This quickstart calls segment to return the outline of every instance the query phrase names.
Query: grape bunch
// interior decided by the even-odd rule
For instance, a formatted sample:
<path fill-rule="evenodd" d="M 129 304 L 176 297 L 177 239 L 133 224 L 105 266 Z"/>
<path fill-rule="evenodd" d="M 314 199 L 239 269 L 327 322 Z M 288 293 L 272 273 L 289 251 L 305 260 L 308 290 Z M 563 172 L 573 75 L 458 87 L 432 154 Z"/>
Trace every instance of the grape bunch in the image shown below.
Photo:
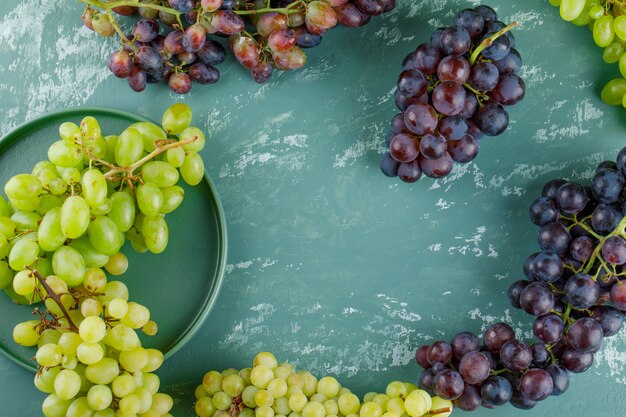
<path fill-rule="evenodd" d="M 453 407 L 451 402 L 438 397 L 432 397 L 412 384 L 395 381 L 388 385 L 384 394 L 372 392 L 365 395 L 363 402 L 347 388 L 341 386 L 334 377 L 326 376 L 319 380 L 308 371 L 297 371 L 293 365 L 285 362 L 279 363 L 274 355 L 268 352 L 261 352 L 254 359 L 252 368 L 236 369 L 227 369 L 222 372 L 210 371 L 204 375 L 202 384 L 198 386 L 195 392 L 196 399 L 195 410 L 199 417 L 303 417 L 399 417 L 405 415 L 412 417 L 431 416 L 446 417 L 451 414 Z"/>
<path fill-rule="evenodd" d="M 163 116 L 163 128 L 148 122 L 136 122 L 118 135 L 103 136 L 96 118 L 85 117 L 79 126 L 70 122 L 62 123 L 59 129 L 60 139 L 48 148 L 48 160 L 36 163 L 31 173 L 18 174 L 9 179 L 4 188 L 8 202 L 0 195 L 0 289 L 5 289 L 24 304 L 39 301 L 33 280 L 28 271 L 33 265 L 59 277 L 71 287 L 81 286 L 88 268 L 106 268 L 110 274 L 119 275 L 126 271 L 127 260 L 120 250 L 128 238 L 136 251 L 160 253 L 167 247 L 169 233 L 165 215 L 177 209 L 183 201 L 184 189 L 177 184 L 181 176 L 190 185 L 197 185 L 204 176 L 204 162 L 198 153 L 205 145 L 205 135 L 199 128 L 190 127 L 191 111 L 187 105 L 178 103 L 167 109 Z"/>
<path fill-rule="evenodd" d="M 8 201 L 0 195 L 0 289 L 19 304 L 44 304 L 33 311 L 36 319 L 18 324 L 13 331 L 14 341 L 23 346 L 39 346 L 35 358 L 39 365 L 35 386 L 49 395 L 41 406 L 45 417 L 81 417 L 168 416 L 173 402 L 169 396 L 159 393 L 159 378 L 152 373 L 163 363 L 163 354 L 157 350 L 143 348 L 137 334 L 138 329 L 149 335 L 157 334 L 158 327 L 145 306 L 129 301 L 128 289 L 121 281 L 108 281 L 105 271 L 112 275 L 121 275 L 128 269 L 128 259 L 120 250 L 128 238 L 137 252 L 163 253 L 168 243 L 168 227 L 164 216 L 180 207 L 185 191 L 177 184 L 181 176 L 190 185 L 197 185 L 204 177 L 204 164 L 198 153 L 205 145 L 205 136 L 200 129 L 190 126 L 192 114 L 187 104 L 173 104 L 163 115 L 162 127 L 146 122 L 135 123 L 118 135 L 104 136 L 96 118 L 86 116 L 79 125 L 67 121 L 59 126 L 59 139 L 48 148 L 48 160 L 38 162 L 30 173 L 17 174 L 7 181 L 4 188 Z"/>
<path fill-rule="evenodd" d="M 467 331 L 461 332 L 454 336 L 450 342 L 437 341 L 429 345 L 421 346 L 416 352 L 416 361 L 424 370 L 420 377 L 419 386 L 430 393 L 452 401 L 456 407 L 466 411 L 474 411 L 481 407 L 492 408 L 509 403 L 520 409 L 530 409 L 550 395 L 559 395 L 569 387 L 569 375 L 563 367 L 548 363 L 551 357 L 550 347 L 542 343 L 527 344 L 516 339 L 514 330 L 507 323 L 496 323 L 487 328 L 482 335 L 482 340 L 475 334 Z"/>
<path fill-rule="evenodd" d="M 561 18 L 578 26 L 587 26 L 592 33 L 593 39 L 597 46 L 603 48 L 603 60 L 608 64 L 618 64 L 621 77 L 609 81 L 604 87 L 601 93 L 601 99 L 608 105 L 626 105 L 626 6 L 623 2 L 607 0 L 549 0 L 550 4 L 559 8 Z"/>
<path fill-rule="evenodd" d="M 45 302 L 46 312 L 35 310 L 38 319 L 20 323 L 13 329 L 13 339 L 20 345 L 38 347 L 35 357 L 39 367 L 33 383 L 39 390 L 48 394 L 42 405 L 42 412 L 47 417 L 110 417 L 125 416 L 168 417 L 174 402 L 170 396 L 159 392 L 160 380 L 153 372 L 160 367 L 164 359 L 163 354 L 159 350 L 142 347 L 136 330 L 141 329 L 148 335 L 155 335 L 159 327 L 150 318 L 150 312 L 144 305 L 128 301 L 128 288 L 120 281 L 107 281 L 106 274 L 100 268 L 92 268 L 85 274 L 83 286 L 70 288 L 63 279 L 53 275 L 44 276 L 48 271 L 37 269 L 29 270 L 27 279 L 40 287 L 36 291 Z"/>
<path fill-rule="evenodd" d="M 256 82 L 263 83 L 269 80 L 274 70 L 293 70 L 304 66 L 307 58 L 304 49 L 319 45 L 325 33 L 339 24 L 352 28 L 363 26 L 374 16 L 390 11 L 395 7 L 395 0 L 140 0 L 133 0 L 109 2 L 96 0 L 80 0 L 87 5 L 83 17 L 84 25 L 103 36 L 119 35 L 123 46 L 111 54 L 108 65 L 112 73 L 119 78 L 127 78 L 129 86 L 136 91 L 143 91 L 149 82 L 167 82 L 171 90 L 179 94 L 186 94 L 192 89 L 192 83 L 209 84 L 219 81 L 220 73 L 216 66 L 226 59 L 226 50 L 215 38 L 227 37 L 229 48 L 238 62 L 249 71 Z M 115 15 L 135 15 L 141 15 L 130 34 L 124 34 Z"/>
<path fill-rule="evenodd" d="M 401 180 L 411 183 L 419 180 L 423 174 L 432 178 L 446 177 L 451 171 L 454 163 L 468 163 L 477 156 L 481 139 L 484 135 L 495 136 L 502 134 L 509 126 L 509 116 L 505 107 L 514 105 L 525 97 L 525 83 L 517 74 L 521 68 L 521 58 L 515 47 L 515 39 L 510 30 L 516 23 L 507 26 L 499 20 L 494 10 L 482 4 L 474 9 L 465 9 L 456 15 L 454 26 L 439 28 L 431 36 L 430 42 L 420 44 L 415 51 L 405 57 L 395 93 L 395 102 L 400 112 L 393 117 L 390 130 L 386 138 L 386 144 L 389 150 L 381 157 L 380 168 L 387 177 L 399 176 Z"/>
<path fill-rule="evenodd" d="M 626 147 L 619 152 L 616 161 L 604 161 L 598 165 L 590 187 L 556 178 L 546 183 L 539 198 L 532 203 L 529 212 L 531 221 L 539 227 L 538 240 L 540 251 L 529 256 L 524 265 L 525 280 L 515 281 L 508 289 L 509 303 L 534 317 L 533 332 L 535 340 L 530 344 L 517 340 L 512 327 L 503 323 L 494 324 L 484 332 L 482 340 L 468 332 L 459 333 L 450 343 L 440 341 L 418 348 L 415 359 L 425 370 L 420 380 L 420 386 L 444 398 L 453 399 L 456 406 L 465 410 L 473 410 L 481 406 L 496 406 L 509 402 L 518 408 L 527 409 L 551 395 L 560 395 L 568 389 L 571 373 L 583 373 L 592 366 L 595 353 L 601 349 L 604 338 L 616 335 L 622 329 L 626 307 Z"/>

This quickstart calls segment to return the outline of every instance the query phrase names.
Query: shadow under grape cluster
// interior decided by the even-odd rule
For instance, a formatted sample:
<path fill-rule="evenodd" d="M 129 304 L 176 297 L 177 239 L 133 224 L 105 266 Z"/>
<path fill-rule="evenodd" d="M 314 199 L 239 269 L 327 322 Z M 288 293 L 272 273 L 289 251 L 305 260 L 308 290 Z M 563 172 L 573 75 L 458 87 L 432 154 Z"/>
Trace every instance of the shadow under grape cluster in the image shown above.
<path fill-rule="evenodd" d="M 112 53 L 107 66 L 116 77 L 127 79 L 130 87 L 137 92 L 143 91 L 148 83 L 167 82 L 172 91 L 184 95 L 191 90 L 193 82 L 200 84 L 211 84 L 219 81 L 220 73 L 216 67 L 226 59 L 226 50 L 216 38 L 227 38 L 229 47 L 237 61 L 250 72 L 255 81 L 263 83 L 269 80 L 274 70 L 294 70 L 305 65 L 307 58 L 304 49 L 319 46 L 325 33 L 339 24 L 348 27 L 358 27 L 367 24 L 372 17 L 392 10 L 395 6 L 395 0 L 221 0 L 142 0 L 138 7 L 134 1 L 118 1 L 110 3 L 96 0 L 80 0 L 88 5 L 82 17 L 86 26 L 103 36 L 120 35 L 124 48 Z M 131 34 L 124 34 L 116 20 L 115 14 L 128 16 L 138 14 L 142 17 L 134 26 Z"/>
<path fill-rule="evenodd" d="M 515 39 L 509 30 L 517 23 L 507 26 L 499 20 L 494 10 L 487 6 L 479 6 L 474 9 L 466 9 L 457 14 L 454 26 L 437 29 L 432 35 L 429 43 L 422 43 L 404 59 L 395 94 L 395 102 L 400 111 L 391 121 L 391 129 L 386 139 L 389 150 L 383 155 L 380 166 L 383 173 L 390 177 L 397 177 L 406 182 L 416 182 L 423 174 L 432 178 L 444 177 L 451 172 L 454 162 L 465 163 L 472 161 L 479 152 L 479 141 L 484 135 L 495 136 L 502 134 L 509 125 L 509 116 L 504 106 L 511 106 L 523 99 L 525 92 L 524 82 L 517 74 L 521 68 L 521 58 L 515 47 Z"/>
<path fill-rule="evenodd" d="M 483 406 L 490 407 L 508 403 L 526 410 L 552 395 L 560 395 L 569 387 L 570 373 L 583 373 L 592 366 L 595 353 L 601 349 L 604 339 L 615 335 L 622 329 L 626 307 L 626 232 L 625 203 L 626 147 L 614 161 L 604 161 L 598 165 L 590 186 L 558 179 L 550 181 L 543 187 L 542 195 L 530 205 L 530 220 L 539 227 L 538 242 L 541 251 L 529 256 L 524 265 L 525 280 L 516 281 L 509 287 L 508 296 L 512 305 L 535 317 L 533 325 L 534 343 L 529 344 L 516 340 L 514 330 L 504 322 L 492 325 L 483 334 L 482 344 L 477 336 L 467 332 L 458 333 L 449 344 L 442 341 L 418 348 L 415 359 L 425 369 L 420 380 L 421 387 L 441 397 L 453 400 L 457 407 L 471 411 Z"/>

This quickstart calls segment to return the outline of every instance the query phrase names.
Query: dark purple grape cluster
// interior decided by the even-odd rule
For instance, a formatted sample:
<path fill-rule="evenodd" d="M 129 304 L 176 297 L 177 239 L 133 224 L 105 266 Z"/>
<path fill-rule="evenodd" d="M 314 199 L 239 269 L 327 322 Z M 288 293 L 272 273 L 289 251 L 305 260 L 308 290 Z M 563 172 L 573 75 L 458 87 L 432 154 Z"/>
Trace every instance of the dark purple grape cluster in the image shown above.
<path fill-rule="evenodd" d="M 390 177 L 399 176 L 401 180 L 411 183 L 419 180 L 423 174 L 434 179 L 446 176 L 451 172 L 454 162 L 465 163 L 472 161 L 478 154 L 481 139 L 484 135 L 495 136 L 502 134 L 509 126 L 509 116 L 505 107 L 514 105 L 525 97 L 525 83 L 517 74 L 521 68 L 521 58 L 515 47 L 515 38 L 509 30 L 516 24 L 507 26 L 499 20 L 493 8 L 484 5 L 471 9 L 465 9 L 456 15 L 454 26 L 437 29 L 432 35 L 429 43 L 422 43 L 404 59 L 395 94 L 395 102 L 400 112 L 393 117 L 386 141 L 389 150 L 382 157 L 380 166 L 383 173 Z"/>
<path fill-rule="evenodd" d="M 219 81 L 220 73 L 215 66 L 223 62 L 226 56 L 225 48 L 216 39 L 227 38 L 229 47 L 238 62 L 248 70 L 256 82 L 263 83 L 269 80 L 274 70 L 290 70 L 302 67 L 307 59 L 304 49 L 319 46 L 325 33 L 339 24 L 348 27 L 358 27 L 367 24 L 373 17 L 392 10 L 395 6 L 395 0 L 153 0 L 141 0 L 141 5 L 136 7 L 137 0 L 119 1 L 115 4 L 128 3 L 110 9 L 120 15 L 130 16 L 138 13 L 141 18 L 134 26 L 132 33 L 123 35 L 113 15 L 98 11 L 92 7 L 106 8 L 106 4 L 96 0 L 83 0 L 88 5 L 82 19 L 87 27 L 104 36 L 112 36 L 117 32 L 122 40 L 123 48 L 110 55 L 108 67 L 115 76 L 127 79 L 130 87 L 136 91 L 143 91 L 149 82 L 167 82 L 172 90 L 179 94 L 189 93 L 193 83 L 210 84 Z"/>
<path fill-rule="evenodd" d="M 560 395 L 568 388 L 570 373 L 583 373 L 592 366 L 595 353 L 601 349 L 604 338 L 614 336 L 622 329 L 626 307 L 626 147 L 619 152 L 617 161 L 605 161 L 599 164 L 589 187 L 561 179 L 550 180 L 543 188 L 542 195 L 530 205 L 530 220 L 539 227 L 538 242 L 541 251 L 529 256 L 524 265 L 525 280 L 516 281 L 509 287 L 508 296 L 512 305 L 535 317 L 532 330 L 535 340 L 530 344 L 517 340 L 512 327 L 503 323 L 493 324 L 483 334 L 482 341 L 475 335 L 468 332 L 458 333 L 450 343 L 440 341 L 418 348 L 415 359 L 425 370 L 420 379 L 420 386 L 431 393 L 453 400 L 457 407 L 470 411 L 482 406 L 491 407 L 509 402 L 516 407 L 528 410 L 551 395 Z"/>
<path fill-rule="evenodd" d="M 454 336 L 450 342 L 437 341 L 430 345 L 420 347 L 416 352 L 416 362 L 425 369 L 420 377 L 419 383 L 420 387 L 430 393 L 453 401 L 455 406 L 466 411 L 472 411 L 481 407 L 492 408 L 509 403 L 519 408 L 525 409 L 532 408 L 535 404 L 551 395 L 559 395 L 567 389 L 569 384 L 569 375 L 565 367 L 550 362 L 549 346 L 541 342 L 527 344 L 517 339 L 514 331 L 507 323 L 496 323 L 487 328 L 482 335 L 482 340 L 476 335 L 470 332 L 462 332 Z"/>

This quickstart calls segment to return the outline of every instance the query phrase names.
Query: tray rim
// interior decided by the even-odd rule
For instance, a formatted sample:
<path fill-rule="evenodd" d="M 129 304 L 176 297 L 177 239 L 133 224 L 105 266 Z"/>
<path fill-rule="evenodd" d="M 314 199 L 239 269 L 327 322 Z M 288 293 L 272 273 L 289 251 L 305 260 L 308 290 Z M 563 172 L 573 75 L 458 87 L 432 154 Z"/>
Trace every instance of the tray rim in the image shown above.
<path fill-rule="evenodd" d="M 224 279 L 227 260 L 228 249 L 227 226 L 223 206 L 215 185 L 205 168 L 203 180 L 211 193 L 210 199 L 215 212 L 218 235 L 218 262 L 216 266 L 215 282 L 206 296 L 192 322 L 187 325 L 171 346 L 164 352 L 164 361 L 168 360 L 187 344 L 199 330 L 206 320 L 214 306 L 221 290 Z M 115 116 L 135 121 L 157 123 L 145 116 L 130 111 L 104 106 L 78 106 L 43 114 L 22 123 L 17 126 L 0 138 L 0 154 L 10 145 L 20 140 L 21 136 L 25 134 L 38 124 L 43 123 L 51 119 L 57 119 L 65 117 L 76 117 L 76 113 L 95 116 L 100 115 Z M 25 360 L 0 341 L 0 354 L 22 368 L 32 372 L 37 372 L 38 368 L 35 362 Z"/>

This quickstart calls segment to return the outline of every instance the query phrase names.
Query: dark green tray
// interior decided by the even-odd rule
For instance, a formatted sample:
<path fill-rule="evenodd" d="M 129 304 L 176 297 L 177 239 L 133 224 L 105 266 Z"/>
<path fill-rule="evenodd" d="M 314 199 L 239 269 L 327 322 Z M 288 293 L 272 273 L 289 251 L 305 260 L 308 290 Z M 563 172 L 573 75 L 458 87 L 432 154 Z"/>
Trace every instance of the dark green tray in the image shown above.
<path fill-rule="evenodd" d="M 159 325 L 159 333 L 153 337 L 142 337 L 144 345 L 157 348 L 164 352 L 166 359 L 178 351 L 195 333 L 208 315 L 219 292 L 225 267 L 227 246 L 226 227 L 222 206 L 211 179 L 205 174 L 205 180 L 196 187 L 185 186 L 185 200 L 179 209 L 166 217 L 170 230 L 170 239 L 167 249 L 160 255 L 138 254 L 128 244 L 122 249 L 129 259 L 129 270 L 122 276 L 108 278 L 121 280 L 129 287 L 130 299 L 145 305 L 151 310 L 152 317 Z M 145 117 L 128 112 L 105 108 L 89 107 L 64 110 L 39 117 L 20 126 L 0 140 L 0 183 L 4 184 L 12 175 L 30 171 L 36 162 L 46 159 L 47 149 L 52 142 L 58 140 L 58 125 L 65 121 L 78 122 L 88 114 L 97 118 L 105 134 L 119 133 L 127 126 L 138 121 L 151 121 Z M 14 304 L 6 295 L 0 294 L 0 309 L 3 318 L 0 324 L 0 352 L 19 365 L 34 372 L 37 368 L 35 361 L 31 359 L 35 352 L 33 348 L 26 348 L 16 345 L 11 338 L 14 324 L 31 318 L 32 307 Z"/>

